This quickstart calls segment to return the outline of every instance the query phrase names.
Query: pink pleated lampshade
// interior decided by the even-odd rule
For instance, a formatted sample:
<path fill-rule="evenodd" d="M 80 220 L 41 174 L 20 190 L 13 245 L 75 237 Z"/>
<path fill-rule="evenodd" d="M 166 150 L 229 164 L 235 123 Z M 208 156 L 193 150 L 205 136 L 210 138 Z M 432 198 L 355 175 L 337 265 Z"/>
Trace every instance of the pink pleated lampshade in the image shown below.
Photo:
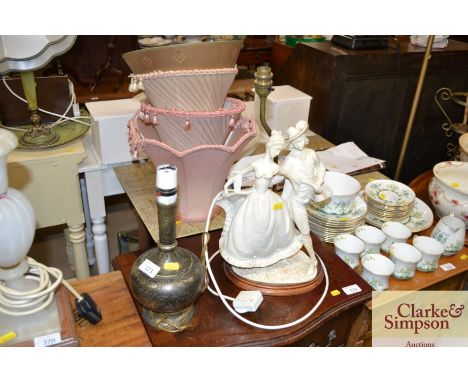
<path fill-rule="evenodd" d="M 140 130 L 146 138 L 152 139 L 156 139 L 170 146 L 178 151 L 183 151 L 201 145 L 224 145 L 228 136 L 235 124 L 240 118 L 245 108 L 245 103 L 239 100 L 232 98 L 227 98 L 222 109 L 212 112 L 188 112 L 180 110 L 169 110 L 152 107 L 148 102 L 142 104 L 139 118 L 145 123 L 140 126 Z"/>
<path fill-rule="evenodd" d="M 226 41 L 204 42 L 188 44 L 163 46 L 136 50 L 121 55 L 133 73 L 147 73 L 155 71 L 178 70 L 208 69 L 229 68 L 234 68 L 236 64 L 242 45 L 241 41 L 236 40 L 234 41 Z"/>
<path fill-rule="evenodd" d="M 179 151 L 158 139 L 157 132 L 153 131 L 150 138 L 145 133 L 145 124 L 139 117 L 138 111 L 129 122 L 129 141 L 131 150 L 135 156 L 137 151 L 143 149 L 155 166 L 167 163 L 175 165 L 177 170 L 179 194 L 178 217 L 181 221 L 192 222 L 198 222 L 206 220 L 210 204 L 214 196 L 222 189 L 230 168 L 235 161 L 239 159 L 243 149 L 251 139 L 256 136 L 256 124 L 254 118 L 239 118 L 225 144 L 221 145 L 199 145 L 183 151 Z"/>
<path fill-rule="evenodd" d="M 221 69 L 174 70 L 168 71 L 160 71 L 142 74 L 134 74 L 132 77 L 132 83 L 142 83 L 146 97 L 154 107 L 190 111 L 214 111 L 222 108 L 228 92 L 238 71 L 237 68 L 223 68 Z"/>

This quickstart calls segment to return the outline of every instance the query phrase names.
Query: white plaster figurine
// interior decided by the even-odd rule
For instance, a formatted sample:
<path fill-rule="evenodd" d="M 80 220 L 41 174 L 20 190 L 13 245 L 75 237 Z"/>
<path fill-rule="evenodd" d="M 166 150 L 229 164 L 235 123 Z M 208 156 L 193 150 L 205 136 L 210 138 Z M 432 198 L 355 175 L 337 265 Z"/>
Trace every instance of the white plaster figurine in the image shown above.
<path fill-rule="evenodd" d="M 326 169 L 324 165 L 320 160 L 314 150 L 304 147 L 309 142 L 305 134 L 308 129 L 308 123 L 305 121 L 299 121 L 295 127 L 288 127 L 288 137 L 290 152 L 286 157 L 282 166 L 291 175 L 285 181 L 282 195 L 282 199 L 286 202 L 291 214 L 293 220 L 301 234 L 301 238 L 309 256 L 312 260 L 315 266 L 317 263 L 310 234 L 310 230 L 308 221 L 307 206 L 311 201 L 320 202 L 329 195 L 323 193 L 323 186 Z M 301 181 L 301 177 L 311 180 L 312 184 Z"/>
<path fill-rule="evenodd" d="M 313 264 L 314 273 L 316 261 L 309 233 L 306 205 L 314 197 L 315 191 L 320 192 L 323 183 L 324 167 L 311 149 L 304 150 L 306 122 L 304 127 L 301 122 L 296 125 L 296 133 L 290 132 L 294 144 L 286 167 L 279 166 L 273 159 L 286 147 L 286 142 L 280 131 L 273 131 L 266 145 L 265 155 L 237 173 L 227 181 L 224 187 L 224 195 L 218 203 L 226 212 L 226 218 L 220 241 L 220 253 L 228 263 L 236 267 L 243 268 L 266 267 L 296 254 L 304 244 Z M 269 188 L 274 175 L 284 175 L 288 181 L 288 191 L 283 199 Z M 243 174 L 255 171 L 255 186 L 245 190 L 240 189 Z M 234 184 L 234 191 L 229 190 L 230 184 Z M 303 154 L 300 153 L 301 141 Z M 295 222 L 299 231 L 294 228 Z"/>

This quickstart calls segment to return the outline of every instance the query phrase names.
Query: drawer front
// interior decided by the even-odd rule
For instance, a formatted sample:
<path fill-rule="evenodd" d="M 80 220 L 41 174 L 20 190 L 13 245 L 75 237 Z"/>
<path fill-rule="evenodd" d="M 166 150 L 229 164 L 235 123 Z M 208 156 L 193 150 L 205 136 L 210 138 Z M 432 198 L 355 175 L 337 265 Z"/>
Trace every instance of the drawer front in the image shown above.
<path fill-rule="evenodd" d="M 361 306 L 351 309 L 328 321 L 315 330 L 308 334 L 300 340 L 292 344 L 291 346 L 311 347 L 329 347 L 346 346 L 347 341 L 350 330 L 362 307 Z"/>

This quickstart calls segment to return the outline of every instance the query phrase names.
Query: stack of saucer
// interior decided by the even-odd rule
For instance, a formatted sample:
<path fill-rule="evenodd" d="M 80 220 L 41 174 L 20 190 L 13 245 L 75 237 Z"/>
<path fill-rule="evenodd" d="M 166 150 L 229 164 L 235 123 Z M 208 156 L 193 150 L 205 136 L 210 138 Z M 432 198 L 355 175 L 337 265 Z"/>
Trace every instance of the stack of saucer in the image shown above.
<path fill-rule="evenodd" d="M 366 185 L 364 193 L 364 198 L 367 204 L 368 210 L 368 215 L 366 219 L 370 221 L 379 221 L 383 222 L 387 221 L 402 222 L 407 221 L 415 203 L 416 198 L 413 190 L 402 183 L 392 180 L 382 179 L 370 182 Z"/>
<path fill-rule="evenodd" d="M 354 232 L 355 228 L 365 223 L 365 218 L 367 211 L 367 206 L 363 199 L 358 196 L 353 202 L 353 206 L 350 212 L 345 214 L 329 214 L 315 208 L 310 204 L 308 208 L 309 224 L 311 232 L 320 238 L 324 242 L 332 243 L 336 235 Z"/>

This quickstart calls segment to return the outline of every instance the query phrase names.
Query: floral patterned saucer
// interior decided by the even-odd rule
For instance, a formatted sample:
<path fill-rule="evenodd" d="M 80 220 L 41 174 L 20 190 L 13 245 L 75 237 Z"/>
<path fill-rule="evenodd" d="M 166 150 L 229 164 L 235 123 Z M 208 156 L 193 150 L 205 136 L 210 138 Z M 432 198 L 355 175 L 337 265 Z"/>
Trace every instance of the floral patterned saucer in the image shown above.
<path fill-rule="evenodd" d="M 320 210 L 313 208 L 309 206 L 308 210 L 309 216 L 311 215 L 320 219 L 320 220 L 332 223 L 335 222 L 343 222 L 360 220 L 367 212 L 367 205 L 363 199 L 359 196 L 356 196 L 352 209 L 349 213 L 340 215 L 329 214 Z"/>
<path fill-rule="evenodd" d="M 368 183 L 365 188 L 365 192 L 367 196 L 379 204 L 382 204 L 386 206 L 399 207 L 403 207 L 413 202 L 415 198 L 415 194 L 413 190 L 404 184 L 396 181 L 385 179 L 380 179 Z"/>
<path fill-rule="evenodd" d="M 400 222 L 405 225 L 414 233 L 422 231 L 428 228 L 432 225 L 433 221 L 433 214 L 429 206 L 419 198 L 416 198 L 414 206 L 408 218 Z M 373 215 L 368 213 L 366 216 L 366 221 L 370 224 L 380 228 L 385 221 L 379 219 Z"/>

